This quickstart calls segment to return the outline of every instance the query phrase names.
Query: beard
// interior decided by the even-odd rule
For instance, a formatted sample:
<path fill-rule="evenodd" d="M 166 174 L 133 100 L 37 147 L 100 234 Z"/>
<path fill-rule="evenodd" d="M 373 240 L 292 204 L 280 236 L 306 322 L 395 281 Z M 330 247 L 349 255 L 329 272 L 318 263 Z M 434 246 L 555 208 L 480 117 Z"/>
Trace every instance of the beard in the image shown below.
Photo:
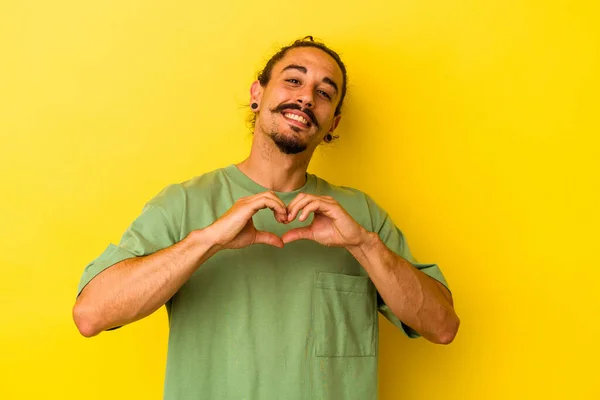
<path fill-rule="evenodd" d="M 272 131 L 269 136 L 281 152 L 285 154 L 297 154 L 302 152 L 307 149 L 307 144 L 295 135 L 287 135 L 276 131 Z M 294 127 L 291 129 L 295 131 Z"/>
<path fill-rule="evenodd" d="M 274 120 L 272 125 L 270 128 L 266 128 L 266 126 L 261 124 L 261 130 L 266 133 L 268 136 L 283 154 L 297 154 L 305 151 L 308 147 L 307 138 L 304 138 L 299 128 L 288 124 L 288 128 L 293 132 L 284 132 L 281 126 L 279 126 L 277 120 Z"/>
<path fill-rule="evenodd" d="M 297 154 L 306 150 L 308 146 L 309 137 L 304 137 L 307 135 L 301 132 L 301 129 L 293 125 L 287 125 L 293 132 L 288 134 L 281 131 L 282 127 L 278 125 L 277 117 L 274 118 L 272 128 L 268 130 L 263 130 L 263 132 L 269 132 L 268 135 L 278 148 L 283 154 Z M 313 125 L 318 129 L 319 125 L 316 117 L 311 109 L 302 109 L 302 107 L 295 103 L 283 103 L 272 109 L 269 111 L 274 115 L 281 116 L 284 109 L 289 109 L 302 110 L 309 118 L 311 123 L 309 126 Z"/>

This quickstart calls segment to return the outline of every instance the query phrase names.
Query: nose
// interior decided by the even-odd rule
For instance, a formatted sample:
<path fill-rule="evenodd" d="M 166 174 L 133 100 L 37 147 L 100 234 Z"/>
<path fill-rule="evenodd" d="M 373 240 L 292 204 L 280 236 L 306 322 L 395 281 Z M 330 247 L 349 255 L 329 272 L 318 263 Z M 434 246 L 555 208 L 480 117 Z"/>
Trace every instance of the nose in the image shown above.
<path fill-rule="evenodd" d="M 314 104 L 314 100 L 313 98 L 312 91 L 306 90 L 305 90 L 298 94 L 297 102 L 304 107 L 308 108 L 312 108 Z"/>

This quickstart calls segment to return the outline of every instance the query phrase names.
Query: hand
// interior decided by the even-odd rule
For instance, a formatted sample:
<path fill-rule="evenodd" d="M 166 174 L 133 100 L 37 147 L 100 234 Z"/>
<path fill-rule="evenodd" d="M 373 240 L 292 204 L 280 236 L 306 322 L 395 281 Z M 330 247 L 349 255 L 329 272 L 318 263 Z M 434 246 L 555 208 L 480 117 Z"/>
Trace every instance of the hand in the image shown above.
<path fill-rule="evenodd" d="M 309 239 L 326 246 L 341 247 L 348 247 L 359 246 L 365 239 L 367 231 L 352 218 L 335 199 L 329 196 L 319 196 L 301 193 L 288 205 L 288 221 L 293 221 L 296 217 L 299 211 L 302 210 L 299 220 L 304 222 L 311 212 L 315 214 L 313 221 L 309 226 L 300 228 L 293 229 L 285 233 L 282 238 L 284 244 L 301 239 Z"/>
<path fill-rule="evenodd" d="M 209 228 L 216 239 L 215 244 L 220 249 L 239 249 L 253 244 L 260 243 L 266 244 L 281 248 L 284 244 L 281 238 L 272 233 L 257 230 L 254 225 L 252 218 L 260 209 L 269 208 L 273 211 L 276 220 L 281 223 L 288 223 L 286 206 L 272 191 L 268 191 L 251 196 L 239 198 L 236 202 L 227 212 L 214 222 Z"/>

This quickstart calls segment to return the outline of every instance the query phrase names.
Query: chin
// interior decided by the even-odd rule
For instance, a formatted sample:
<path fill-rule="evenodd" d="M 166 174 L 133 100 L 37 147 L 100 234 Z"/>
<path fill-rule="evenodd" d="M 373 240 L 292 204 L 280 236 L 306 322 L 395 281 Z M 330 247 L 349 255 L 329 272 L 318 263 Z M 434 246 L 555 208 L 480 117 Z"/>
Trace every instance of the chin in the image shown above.
<path fill-rule="evenodd" d="M 292 155 L 301 153 L 307 150 L 310 138 L 310 133 L 308 130 L 297 127 L 287 123 L 278 123 L 274 119 L 270 128 L 265 130 L 266 126 L 261 124 L 261 129 L 273 142 L 282 153 Z"/>
<path fill-rule="evenodd" d="M 298 134 L 293 132 L 289 133 L 274 132 L 269 135 L 272 140 L 281 152 L 285 154 L 297 154 L 305 151 L 308 147 L 306 141 L 298 137 Z"/>

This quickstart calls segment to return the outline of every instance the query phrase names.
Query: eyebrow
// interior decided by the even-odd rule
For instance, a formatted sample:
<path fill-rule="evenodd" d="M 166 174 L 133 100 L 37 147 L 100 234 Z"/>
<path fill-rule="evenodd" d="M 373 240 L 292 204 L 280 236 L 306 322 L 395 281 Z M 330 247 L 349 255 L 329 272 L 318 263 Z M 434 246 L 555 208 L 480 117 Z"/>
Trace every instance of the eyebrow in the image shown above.
<path fill-rule="evenodd" d="M 307 73 L 307 68 L 303 66 L 294 64 L 291 64 L 283 68 L 282 73 L 283 72 L 290 69 L 297 70 L 305 74 Z M 322 81 L 327 84 L 331 86 L 335 89 L 336 93 L 339 92 L 338 85 L 331 78 L 327 77 L 324 77 Z"/>

